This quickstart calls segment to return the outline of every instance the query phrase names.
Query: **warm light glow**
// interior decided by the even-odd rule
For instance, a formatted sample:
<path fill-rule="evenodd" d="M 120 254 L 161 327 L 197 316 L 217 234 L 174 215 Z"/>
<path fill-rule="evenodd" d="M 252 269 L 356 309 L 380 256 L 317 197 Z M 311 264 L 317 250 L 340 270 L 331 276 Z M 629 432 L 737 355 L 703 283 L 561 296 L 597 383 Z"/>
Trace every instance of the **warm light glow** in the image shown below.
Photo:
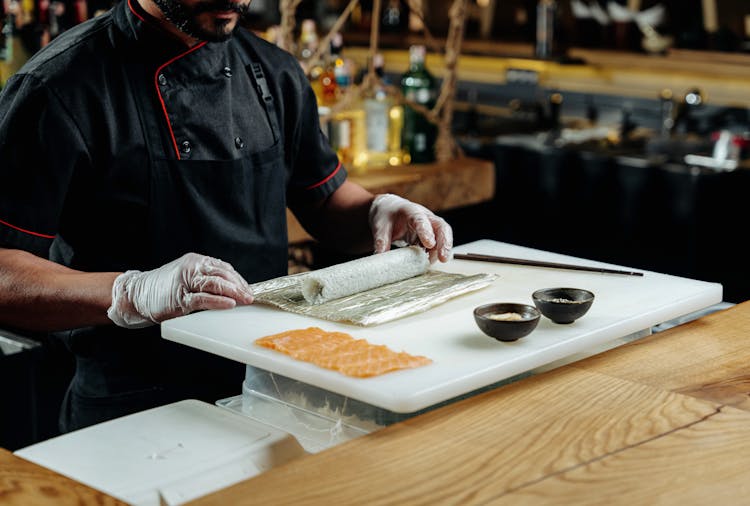
<path fill-rule="evenodd" d="M 488 7 L 489 3 L 489 0 L 476 0 L 476 2 L 478 6 L 483 8 Z"/>
<path fill-rule="evenodd" d="M 353 164 L 355 168 L 363 168 L 367 166 L 368 158 L 367 154 L 365 153 L 359 153 L 355 156 Z"/>

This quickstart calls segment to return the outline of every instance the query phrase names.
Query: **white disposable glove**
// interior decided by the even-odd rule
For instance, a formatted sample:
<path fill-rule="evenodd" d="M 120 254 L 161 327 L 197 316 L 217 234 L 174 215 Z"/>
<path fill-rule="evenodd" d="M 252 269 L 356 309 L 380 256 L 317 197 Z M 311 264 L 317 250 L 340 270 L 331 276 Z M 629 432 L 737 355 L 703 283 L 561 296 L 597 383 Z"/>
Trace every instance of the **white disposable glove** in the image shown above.
<path fill-rule="evenodd" d="M 411 245 L 421 245 L 427 250 L 431 264 L 438 260 L 445 262 L 451 258 L 451 251 L 453 244 L 453 236 L 452 229 L 448 223 L 423 206 L 392 194 L 380 194 L 374 200 L 369 211 L 369 219 L 374 241 L 375 253 L 381 253 L 389 250 L 393 242 L 401 242 Z"/>
<path fill-rule="evenodd" d="M 172 318 L 200 310 L 233 308 L 238 304 L 249 304 L 253 302 L 252 292 L 248 284 L 231 265 L 218 259 L 193 253 L 189 253 L 157 269 L 144 272 L 131 270 L 119 275 L 115 280 L 112 291 L 112 304 L 107 313 L 109 318 L 119 326 L 127 328 L 140 328 Z"/>

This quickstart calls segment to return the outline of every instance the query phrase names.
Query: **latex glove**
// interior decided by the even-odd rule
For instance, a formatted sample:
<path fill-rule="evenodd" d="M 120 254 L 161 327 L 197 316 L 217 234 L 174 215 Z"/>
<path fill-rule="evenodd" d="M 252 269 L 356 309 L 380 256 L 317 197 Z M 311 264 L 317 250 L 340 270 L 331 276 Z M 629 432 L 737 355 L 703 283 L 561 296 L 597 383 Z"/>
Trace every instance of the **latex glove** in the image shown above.
<path fill-rule="evenodd" d="M 369 210 L 369 219 L 375 246 L 375 253 L 387 252 L 391 247 L 392 243 L 400 241 L 410 245 L 421 245 L 427 250 L 431 264 L 438 260 L 445 262 L 451 258 L 451 251 L 453 244 L 453 236 L 452 229 L 446 221 L 436 215 L 426 208 L 403 198 L 392 194 L 382 194 L 375 198 Z"/>
<path fill-rule="evenodd" d="M 238 304 L 249 304 L 253 302 L 252 292 L 248 284 L 230 264 L 214 258 L 193 253 L 189 253 L 157 269 L 144 272 L 131 270 L 119 275 L 115 280 L 112 291 L 112 304 L 107 313 L 110 319 L 119 326 L 127 328 L 140 328 L 172 318 L 200 310 L 233 308 Z"/>

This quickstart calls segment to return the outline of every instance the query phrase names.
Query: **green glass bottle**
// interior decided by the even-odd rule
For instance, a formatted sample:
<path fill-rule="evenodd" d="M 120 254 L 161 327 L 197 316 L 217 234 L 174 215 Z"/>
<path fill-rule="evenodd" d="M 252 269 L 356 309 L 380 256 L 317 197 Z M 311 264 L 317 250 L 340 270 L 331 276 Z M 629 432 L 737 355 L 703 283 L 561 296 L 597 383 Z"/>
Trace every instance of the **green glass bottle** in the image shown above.
<path fill-rule="evenodd" d="M 434 148 L 437 135 L 437 127 L 421 114 L 407 105 L 404 109 L 404 124 L 402 132 L 402 146 L 407 153 L 411 163 L 429 163 L 435 160 Z M 415 45 L 410 48 L 410 69 L 402 75 L 401 80 L 402 92 L 407 99 L 430 109 L 434 107 L 436 99 L 436 81 L 434 77 L 425 67 L 426 48 L 422 45 Z"/>

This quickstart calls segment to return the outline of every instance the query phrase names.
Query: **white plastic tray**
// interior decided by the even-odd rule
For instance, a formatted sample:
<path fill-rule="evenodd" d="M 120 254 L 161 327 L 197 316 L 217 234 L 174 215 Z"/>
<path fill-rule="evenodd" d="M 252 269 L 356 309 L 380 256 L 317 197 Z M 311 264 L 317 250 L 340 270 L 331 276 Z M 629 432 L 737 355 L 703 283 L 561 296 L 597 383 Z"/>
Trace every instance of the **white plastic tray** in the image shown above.
<path fill-rule="evenodd" d="M 160 506 L 181 504 L 247 479 L 273 467 L 307 454 L 295 438 L 282 431 L 219 407 L 195 400 L 186 400 L 109 421 L 54 438 L 16 451 L 16 455 L 62 474 L 136 506 Z"/>

